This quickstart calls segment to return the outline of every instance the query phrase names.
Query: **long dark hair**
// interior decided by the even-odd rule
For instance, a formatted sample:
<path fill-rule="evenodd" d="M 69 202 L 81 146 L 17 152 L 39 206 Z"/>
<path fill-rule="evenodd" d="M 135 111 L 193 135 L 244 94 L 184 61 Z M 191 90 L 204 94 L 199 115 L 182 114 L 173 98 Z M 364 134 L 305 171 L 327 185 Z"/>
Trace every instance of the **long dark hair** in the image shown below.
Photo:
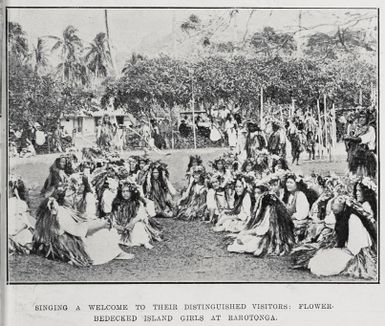
<path fill-rule="evenodd" d="M 231 214 L 235 215 L 240 213 L 243 201 L 246 195 L 249 195 L 251 200 L 251 197 L 248 191 L 246 186 L 244 184 L 242 177 L 237 177 L 234 182 L 235 185 L 237 182 L 241 182 L 243 184 L 244 188 L 244 189 L 241 195 L 238 195 L 235 191 L 234 200 L 234 207 L 231 212 Z"/>
<path fill-rule="evenodd" d="M 143 184 L 143 190 L 145 194 L 147 191 L 148 184 L 147 177 L 149 172 L 150 174 L 150 182 L 152 187 L 154 181 L 155 181 L 153 177 L 153 172 L 156 168 L 158 170 L 159 174 L 158 180 L 161 188 L 163 191 L 168 192 L 168 186 L 166 181 L 163 176 L 164 173 L 166 178 L 168 178 L 169 174 L 167 168 L 164 164 L 156 162 L 152 162 L 149 169 L 147 172 L 145 180 Z"/>
<path fill-rule="evenodd" d="M 283 170 L 289 170 L 288 164 L 286 160 L 287 159 L 281 158 L 274 160 L 272 166 L 273 173 L 274 172 L 276 172 L 276 168 L 278 164 L 281 164 Z"/>
<path fill-rule="evenodd" d="M 218 163 L 221 162 L 223 166 L 223 172 L 227 172 L 226 171 L 226 167 L 227 165 L 225 159 L 221 158 L 214 160 L 213 164 L 212 162 L 212 167 L 217 171 L 222 172 L 218 170 Z"/>
<path fill-rule="evenodd" d="M 295 181 L 297 186 L 297 191 L 300 191 L 304 193 L 309 203 L 310 208 L 317 199 L 319 195 L 313 190 L 307 187 L 307 186 L 303 181 L 302 179 L 298 180 L 294 174 L 288 174 L 284 180 L 283 185 L 284 193 L 282 201 L 286 204 L 288 203 L 289 196 L 290 194 L 288 190 L 287 189 L 286 183 L 288 179 L 291 179 Z"/>
<path fill-rule="evenodd" d="M 358 200 L 357 199 L 357 196 L 356 191 L 357 193 L 357 188 L 360 187 L 362 191 L 364 199 L 364 200 L 368 202 L 373 212 L 373 217 L 376 221 L 377 219 L 377 197 L 375 191 L 371 189 L 366 186 L 361 182 L 358 182 L 354 184 L 354 195 L 353 193 L 354 199 Z"/>
<path fill-rule="evenodd" d="M 28 203 L 28 192 L 24 183 L 22 179 L 18 178 L 17 180 L 10 180 L 9 183 L 9 189 L 11 193 L 12 191 L 12 196 L 14 195 L 14 191 L 17 190 L 19 198 L 24 201 Z"/>
<path fill-rule="evenodd" d="M 137 173 L 139 170 L 139 163 L 137 159 L 131 157 L 128 161 L 129 165 L 130 165 L 129 168 L 129 172 L 128 170 L 129 175 L 131 175 Z M 134 161 L 136 163 L 134 171 L 132 171 L 131 167 L 131 163 Z"/>
<path fill-rule="evenodd" d="M 56 158 L 53 164 L 51 165 L 50 170 L 51 173 L 58 170 L 63 170 L 68 175 L 70 175 L 74 173 L 74 170 L 72 165 L 72 161 L 71 157 L 65 156 L 61 156 L 57 158 Z M 65 164 L 63 169 L 60 166 L 60 160 L 63 159 L 65 160 Z"/>
<path fill-rule="evenodd" d="M 141 203 L 146 207 L 146 202 L 141 196 L 138 187 L 134 184 L 127 182 L 123 182 L 119 184 L 119 185 L 117 194 L 112 203 L 112 210 L 111 212 L 115 218 L 117 223 L 121 225 L 125 225 L 126 224 L 137 215 Z M 124 199 L 122 195 L 123 188 L 128 188 L 132 196 L 128 199 Z"/>
<path fill-rule="evenodd" d="M 253 171 L 255 168 L 255 164 L 251 159 L 247 159 L 247 161 L 246 159 L 242 166 L 242 172 L 246 172 L 246 167 L 249 165 L 251 165 Z"/>
<path fill-rule="evenodd" d="M 256 161 L 255 165 L 254 167 L 256 171 L 261 173 L 262 172 L 267 171 L 265 170 L 269 168 L 268 157 L 269 156 L 263 156 L 263 159 L 261 163 L 260 164 Z"/>
<path fill-rule="evenodd" d="M 81 183 L 84 187 L 84 189 L 82 195 L 82 199 L 77 203 L 76 204 L 76 208 L 80 213 L 84 213 L 86 210 L 86 204 L 87 206 L 86 198 L 87 194 L 93 192 L 91 187 L 87 176 L 83 175 L 81 177 Z"/>
<path fill-rule="evenodd" d="M 200 156 L 198 155 L 194 155 L 196 156 L 191 155 L 189 158 L 189 161 L 188 166 L 186 172 L 189 172 L 192 166 L 194 161 L 197 162 L 197 165 L 201 165 L 202 164 L 202 160 Z"/>
<path fill-rule="evenodd" d="M 141 197 L 140 192 L 137 186 L 129 182 L 124 181 L 120 183 L 118 187 L 117 194 L 112 203 L 112 210 L 118 206 L 122 203 L 127 202 L 134 202 L 138 204 L 138 207 L 140 202 L 142 202 L 145 206 L 146 204 L 145 200 Z M 122 193 L 122 192 L 124 188 L 129 188 L 129 189 L 131 193 L 131 197 L 127 200 L 123 198 Z"/>
<path fill-rule="evenodd" d="M 341 248 L 345 246 L 345 244 L 349 237 L 349 220 L 352 214 L 356 215 L 361 221 L 363 225 L 368 232 L 372 240 L 374 245 L 377 243 L 377 234 L 376 227 L 371 222 L 365 212 L 358 210 L 356 207 L 350 206 L 344 203 L 343 209 L 339 213 L 335 214 L 336 222 L 335 226 L 335 230 L 337 237 L 337 247 Z"/>

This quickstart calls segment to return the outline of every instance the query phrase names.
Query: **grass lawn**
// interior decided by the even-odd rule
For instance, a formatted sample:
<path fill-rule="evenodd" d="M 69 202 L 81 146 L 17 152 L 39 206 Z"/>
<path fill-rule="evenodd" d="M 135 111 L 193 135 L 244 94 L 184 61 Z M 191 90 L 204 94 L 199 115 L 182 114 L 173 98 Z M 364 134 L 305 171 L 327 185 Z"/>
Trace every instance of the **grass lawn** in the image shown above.
<path fill-rule="evenodd" d="M 323 282 L 327 281 L 342 282 L 355 281 L 345 277 L 318 278 L 307 271 L 291 270 L 288 258 L 256 258 L 251 255 L 230 253 L 226 250 L 223 235 L 214 233 L 209 225 L 198 221 L 194 222 L 177 221 L 170 219 L 158 219 L 163 228 L 165 239 L 162 243 L 156 243 L 152 250 L 141 248 L 132 248 L 128 251 L 135 254 L 135 259 L 127 261 L 116 260 L 104 265 L 85 268 L 77 268 L 65 263 L 48 260 L 34 255 L 26 256 L 13 256 L 9 258 L 9 280 L 16 282 L 179 282 L 264 282 L 268 281 L 279 282 Z M 40 202 L 39 192 L 48 174 L 48 169 L 57 155 L 52 154 L 28 159 L 19 159 L 11 160 L 11 172 L 22 176 L 28 186 L 32 188 L 30 194 L 32 211 L 36 209 Z M 169 155 L 157 153 L 150 154 L 153 159 L 161 158 L 169 167 L 171 181 L 177 189 L 181 189 L 185 184 L 185 172 L 190 154 L 200 154 L 205 164 L 222 154 L 226 149 L 215 149 L 183 150 L 168 151 Z M 293 167 L 294 171 L 306 174 L 313 172 L 324 173 L 331 171 L 341 174 L 346 173 L 346 163 L 343 154 L 336 156 L 335 162 L 321 161 L 302 161 L 300 166 Z M 133 153 L 124 152 L 121 157 L 127 157 Z"/>

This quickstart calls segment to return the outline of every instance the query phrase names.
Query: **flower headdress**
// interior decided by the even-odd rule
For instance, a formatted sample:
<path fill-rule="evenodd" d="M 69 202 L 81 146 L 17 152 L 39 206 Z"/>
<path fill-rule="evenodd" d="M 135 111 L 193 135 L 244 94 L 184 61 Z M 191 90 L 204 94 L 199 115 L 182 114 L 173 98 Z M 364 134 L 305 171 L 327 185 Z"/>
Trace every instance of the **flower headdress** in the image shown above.
<path fill-rule="evenodd" d="M 119 182 L 119 188 L 122 189 L 125 187 L 126 187 L 130 190 L 129 191 L 135 194 L 139 194 L 140 192 L 137 184 L 130 182 L 126 180 L 123 180 Z"/>
<path fill-rule="evenodd" d="M 367 177 L 365 177 L 359 182 L 363 185 L 369 189 L 370 189 L 375 192 L 377 193 L 377 186 L 371 178 Z"/>
<path fill-rule="evenodd" d="M 198 166 L 194 168 L 193 173 L 194 174 L 200 174 L 198 175 L 202 174 L 206 174 L 204 173 L 206 172 L 204 167 L 202 166 Z"/>
<path fill-rule="evenodd" d="M 217 181 L 220 183 L 222 183 L 224 179 L 224 177 L 219 173 L 217 172 L 213 174 L 210 177 L 210 182 Z"/>
<path fill-rule="evenodd" d="M 198 155 L 190 155 L 189 160 L 189 165 L 194 161 L 196 161 L 198 165 L 201 165 L 202 164 L 202 160 L 200 156 Z"/>

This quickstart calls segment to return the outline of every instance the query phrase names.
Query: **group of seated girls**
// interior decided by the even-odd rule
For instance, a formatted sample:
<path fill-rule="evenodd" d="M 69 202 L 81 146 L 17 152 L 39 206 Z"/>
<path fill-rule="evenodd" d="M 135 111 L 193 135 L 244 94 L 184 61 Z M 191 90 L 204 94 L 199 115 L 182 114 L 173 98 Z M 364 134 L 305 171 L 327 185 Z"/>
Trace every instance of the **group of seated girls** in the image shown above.
<path fill-rule="evenodd" d="M 157 206 L 155 201 L 149 199 L 150 195 L 143 192 L 144 186 L 139 184 L 140 174 L 137 170 L 135 175 L 125 169 L 121 161 L 112 161 L 99 167 L 91 162 L 75 162 L 72 156 L 58 157 L 50 168 L 50 172 L 42 191 L 43 199 L 36 213 L 36 220 L 29 214 L 25 196 L 25 186 L 21 179 L 14 177 L 10 182 L 11 191 L 10 196 L 11 207 L 9 220 L 12 227 L 9 240 L 11 252 L 35 253 L 51 259 L 64 261 L 77 266 L 85 266 L 102 264 L 114 259 L 131 259 L 135 256 L 127 252 L 127 248 L 135 246 L 143 246 L 150 249 L 154 246 L 150 242 L 162 240 L 160 228 L 153 218 L 157 213 Z M 149 166 L 143 184 L 148 180 L 151 184 L 153 171 L 157 168 L 148 161 Z M 148 176 L 151 170 L 152 174 Z"/>
<path fill-rule="evenodd" d="M 376 226 L 377 212 L 376 191 L 374 182 L 369 179 L 350 179 L 343 177 L 313 175 L 306 178 L 287 171 L 281 161 L 276 173 L 256 174 L 247 159 L 241 168 L 245 170 L 240 173 L 236 171 L 235 164 L 222 158 L 214 161 L 212 173 L 207 173 L 200 157 L 191 157 L 187 173 L 188 187 L 182 194 L 176 217 L 187 221 L 201 219 L 214 224 L 213 232 L 228 232 L 227 238 L 232 239 L 227 248 L 230 252 L 246 253 L 253 254 L 257 257 L 291 255 L 294 268 L 305 268 L 318 275 L 329 275 L 344 274 L 361 278 L 376 278 Z"/>

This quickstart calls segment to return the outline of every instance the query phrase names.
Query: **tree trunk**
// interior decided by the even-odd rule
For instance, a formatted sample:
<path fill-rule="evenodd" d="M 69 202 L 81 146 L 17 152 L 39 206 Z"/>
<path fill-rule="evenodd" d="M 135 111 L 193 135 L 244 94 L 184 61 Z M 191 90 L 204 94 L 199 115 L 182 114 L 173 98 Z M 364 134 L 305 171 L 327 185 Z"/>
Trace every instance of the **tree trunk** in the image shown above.
<path fill-rule="evenodd" d="M 105 9 L 105 22 L 106 30 L 107 40 L 107 44 L 111 59 L 111 63 L 112 69 L 114 72 L 115 74 L 115 66 L 113 57 L 110 44 L 110 36 L 109 32 L 108 17 L 107 9 Z"/>

